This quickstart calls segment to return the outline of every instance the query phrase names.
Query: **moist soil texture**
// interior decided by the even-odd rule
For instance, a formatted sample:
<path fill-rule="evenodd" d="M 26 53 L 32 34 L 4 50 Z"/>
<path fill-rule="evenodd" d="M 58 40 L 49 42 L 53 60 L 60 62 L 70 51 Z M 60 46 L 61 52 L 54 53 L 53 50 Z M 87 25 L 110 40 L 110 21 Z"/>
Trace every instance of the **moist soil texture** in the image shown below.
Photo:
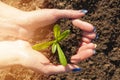
<path fill-rule="evenodd" d="M 96 32 L 98 36 L 97 37 L 93 42 L 97 44 L 96 53 L 95 55 L 94 55 L 90 58 L 86 60 L 82 61 L 78 64 L 82 70 L 79 72 L 72 72 L 59 74 L 53 75 L 47 75 L 39 74 L 35 72 L 20 66 L 14 66 L 10 68 L 3 70 L 0 71 L 0 80 L 120 80 L 120 0 L 44 0 L 44 2 L 41 7 L 41 3 L 40 0 L 10 0 L 0 0 L 2 1 L 13 6 L 26 11 L 35 10 L 39 8 L 48 8 L 53 9 L 51 8 L 64 9 L 70 9 L 77 10 L 84 9 L 88 10 L 88 12 L 84 17 L 80 18 L 81 20 L 86 21 L 92 24 L 96 27 Z M 68 63 L 69 61 L 71 56 L 74 55 L 78 48 L 81 43 L 81 35 L 82 31 L 72 25 L 70 19 L 62 19 L 57 22 L 61 27 L 62 31 L 69 29 L 71 30 L 69 37 L 61 42 L 60 43 L 60 44 L 65 54 L 68 59 Z M 59 61 L 57 56 L 56 55 L 54 56 L 50 56 L 49 59 L 54 63 L 58 63 Z"/>

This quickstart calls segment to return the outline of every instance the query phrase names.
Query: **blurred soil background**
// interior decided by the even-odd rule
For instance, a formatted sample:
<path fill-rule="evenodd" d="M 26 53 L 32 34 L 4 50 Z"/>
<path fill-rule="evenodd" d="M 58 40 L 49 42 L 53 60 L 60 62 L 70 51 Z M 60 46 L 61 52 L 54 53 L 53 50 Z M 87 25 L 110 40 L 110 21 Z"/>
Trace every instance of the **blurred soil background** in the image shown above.
<path fill-rule="evenodd" d="M 82 71 L 81 72 L 73 73 L 68 73 L 52 75 L 46 76 L 48 75 L 39 74 L 31 70 L 25 68 L 21 66 L 14 66 L 0 70 L 0 80 L 120 80 L 120 0 L 0 0 L 1 1 L 5 2 L 5 3 L 13 6 L 22 10 L 29 11 L 36 10 L 42 8 L 48 8 L 53 9 L 51 8 L 66 9 L 71 9 L 75 10 L 86 9 L 89 11 L 84 17 L 80 18 L 80 19 L 88 22 L 94 25 L 97 29 L 96 33 L 98 34 L 99 38 L 93 41 L 95 43 L 98 45 L 96 50 L 97 54 L 86 60 L 79 63 L 79 65 L 82 69 Z M 57 23 L 61 25 L 62 30 L 70 29 L 71 30 L 71 34 L 70 35 L 67 39 L 60 43 L 63 49 L 66 54 L 66 57 L 70 58 L 71 55 L 75 54 L 76 49 L 80 46 L 78 44 L 80 43 L 81 39 L 80 34 L 81 36 L 81 30 L 80 30 L 72 25 L 70 21 L 67 19 L 62 19 Z M 50 57 L 50 60 L 54 59 L 53 61 L 57 60 L 57 57 L 53 56 L 55 57 Z"/>

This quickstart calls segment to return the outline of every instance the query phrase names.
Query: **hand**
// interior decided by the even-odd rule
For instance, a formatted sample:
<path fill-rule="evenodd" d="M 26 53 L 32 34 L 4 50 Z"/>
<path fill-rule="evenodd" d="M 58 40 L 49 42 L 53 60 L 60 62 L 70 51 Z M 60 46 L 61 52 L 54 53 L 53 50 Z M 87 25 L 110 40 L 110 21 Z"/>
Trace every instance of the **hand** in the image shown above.
<path fill-rule="evenodd" d="M 53 74 L 63 72 L 68 72 L 73 70 L 74 69 L 79 68 L 78 66 L 73 64 L 69 64 L 65 67 L 61 65 L 54 65 L 51 63 L 50 62 L 43 54 L 32 49 L 30 44 L 27 42 L 22 40 L 19 40 L 15 41 L 1 41 L 0 44 L 0 52 L 1 50 L 0 57 L 0 68 L 1 68 L 13 65 L 19 65 L 19 64 L 25 67 L 30 68 L 35 71 L 37 72 L 41 72 L 47 74 Z M 80 52 L 83 53 L 88 52 L 84 55 L 85 54 L 80 54 L 80 57 L 79 56 L 75 56 L 78 57 L 75 59 L 79 59 L 81 57 L 81 59 L 82 59 L 91 55 L 93 53 L 91 52 L 92 53 L 89 52 L 91 48 L 94 48 L 94 45 L 93 44 L 89 44 L 89 45 L 84 46 L 80 48 Z M 86 50 L 88 51 L 83 51 Z"/>
<path fill-rule="evenodd" d="M 50 62 L 43 54 L 32 49 L 30 44 L 27 42 L 22 40 L 19 40 L 15 41 L 1 41 L 0 44 L 0 52 L 1 50 L 0 57 L 0 68 L 1 68 L 13 65 L 18 65 L 16 64 L 20 65 L 19 64 L 25 67 L 30 68 L 35 71 L 38 72 L 47 73 L 45 74 L 50 74 L 64 72 L 69 71 L 75 68 L 77 68 L 79 67 L 75 65 L 71 65 L 69 64 L 65 67 L 61 65 L 54 65 L 51 63 Z"/>
<path fill-rule="evenodd" d="M 85 14 L 81 11 L 69 10 L 48 9 L 45 9 L 28 12 L 21 11 L 17 9 L 13 8 L 9 6 L 8 8 L 11 13 L 9 13 L 12 15 L 6 14 L 1 14 L 0 16 L 4 16 L 1 18 L 0 17 L 1 23 L 3 26 L 1 30 L 2 34 L 7 33 L 4 35 L 10 35 L 14 37 L 18 37 L 18 39 L 25 40 L 27 40 L 33 37 L 34 33 L 34 31 L 38 29 L 39 28 L 43 28 L 46 26 L 48 26 L 55 23 L 58 19 L 63 18 L 69 18 L 73 19 L 72 22 L 76 27 L 78 27 L 83 30 L 83 36 L 82 40 L 83 40 L 82 44 L 78 51 L 76 55 L 72 56 L 71 61 L 72 63 L 76 63 L 80 62 L 80 61 L 90 57 L 90 56 L 94 54 L 95 45 L 92 42 L 91 44 L 91 40 L 95 38 L 96 34 L 94 32 L 94 27 L 90 24 L 86 22 L 79 20 L 78 18 L 82 17 Z M 32 49 L 29 43 L 28 42 L 20 41 L 12 42 L 8 41 L 8 43 L 14 43 L 14 45 L 12 44 L 10 45 L 8 53 L 5 53 L 8 55 L 9 52 L 10 56 L 11 56 L 15 49 L 15 53 L 13 54 L 20 55 L 20 57 L 16 56 L 9 57 L 14 60 L 19 60 L 15 63 L 10 61 L 12 65 L 13 64 L 20 64 L 24 66 L 28 67 L 34 70 L 48 74 L 57 73 L 68 71 L 70 71 L 76 68 L 78 68 L 78 66 L 76 65 L 69 64 L 65 67 L 61 65 L 54 65 L 51 63 L 49 61 L 45 56 L 38 52 Z M 12 14 L 13 11 L 14 14 Z M 5 21 L 6 23 L 3 22 Z M 2 53 L 1 55 L 3 55 Z M 19 47 L 16 47 L 17 46 Z M 13 59 L 14 58 L 16 59 Z M 46 69 L 43 69 L 44 68 Z"/>

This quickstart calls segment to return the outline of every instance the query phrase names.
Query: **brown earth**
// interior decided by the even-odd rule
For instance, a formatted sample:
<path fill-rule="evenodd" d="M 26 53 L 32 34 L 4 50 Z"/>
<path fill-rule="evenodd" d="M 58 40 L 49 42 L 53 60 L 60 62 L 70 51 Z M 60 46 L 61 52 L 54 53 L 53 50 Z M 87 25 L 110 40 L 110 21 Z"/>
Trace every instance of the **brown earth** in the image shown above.
<path fill-rule="evenodd" d="M 36 73 L 35 72 L 20 66 L 14 66 L 10 68 L 8 68 L 4 70 L 0 70 L 0 80 L 120 80 L 120 17 L 119 19 L 120 13 L 120 0 L 74 0 L 45 0 L 44 5 L 43 7 L 41 4 L 42 0 L 0 0 L 8 4 L 16 7 L 20 9 L 28 11 L 33 10 L 35 10 L 41 8 L 50 8 L 69 9 L 73 9 L 77 10 L 82 9 L 87 9 L 89 12 L 82 18 L 81 19 L 88 22 L 92 23 L 97 29 L 96 33 L 98 34 L 99 38 L 93 41 L 98 45 L 96 50 L 97 54 L 90 58 L 86 60 L 79 63 L 79 65 L 82 69 L 82 71 L 81 72 L 73 73 L 66 73 L 62 74 L 52 75 L 49 76 Z M 69 29 L 71 30 L 71 33 L 69 37 L 65 40 L 60 43 L 63 49 L 66 54 L 66 56 L 70 58 L 70 56 L 74 54 L 78 46 L 80 39 L 81 41 L 81 37 L 80 35 L 81 31 L 73 26 L 69 20 L 67 19 L 61 19 L 61 20 L 57 22 L 61 25 L 62 29 L 62 30 Z M 50 59 L 51 61 L 54 57 L 54 61 L 57 60 L 58 60 L 56 56 L 51 56 Z"/>

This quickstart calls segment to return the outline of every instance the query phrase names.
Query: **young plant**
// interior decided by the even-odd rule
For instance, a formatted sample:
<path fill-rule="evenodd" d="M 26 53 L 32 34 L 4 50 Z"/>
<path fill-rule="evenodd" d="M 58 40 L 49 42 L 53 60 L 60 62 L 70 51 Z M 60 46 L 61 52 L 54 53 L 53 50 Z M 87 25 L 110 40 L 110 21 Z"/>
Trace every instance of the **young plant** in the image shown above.
<path fill-rule="evenodd" d="M 59 44 L 59 42 L 66 38 L 69 34 L 70 32 L 70 30 L 65 30 L 65 31 L 61 33 L 60 30 L 60 26 L 57 24 L 56 24 L 53 29 L 54 35 L 54 40 L 42 43 L 39 43 L 32 46 L 33 49 L 38 50 L 43 50 L 49 47 L 50 46 L 52 46 L 52 51 L 53 55 L 57 50 L 58 54 L 60 63 L 64 66 L 68 65 L 67 64 L 67 61 L 63 51 L 62 50 Z"/>

